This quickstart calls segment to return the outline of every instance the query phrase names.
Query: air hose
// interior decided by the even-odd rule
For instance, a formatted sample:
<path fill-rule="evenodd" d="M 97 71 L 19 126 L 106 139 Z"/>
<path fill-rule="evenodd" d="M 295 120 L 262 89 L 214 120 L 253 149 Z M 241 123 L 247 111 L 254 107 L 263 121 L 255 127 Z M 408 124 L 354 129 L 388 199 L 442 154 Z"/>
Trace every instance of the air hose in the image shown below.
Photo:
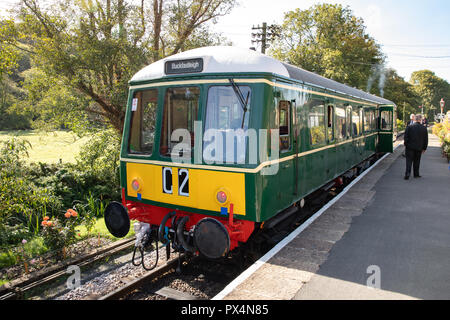
<path fill-rule="evenodd" d="M 159 258 L 159 250 L 158 239 L 155 238 L 154 240 L 156 243 L 156 258 L 154 264 L 150 267 L 146 267 L 144 260 L 144 246 L 136 246 L 134 249 L 133 255 L 132 258 L 132 264 L 136 266 L 142 265 L 143 268 L 148 271 L 152 270 L 157 266 Z M 141 257 L 141 261 L 138 263 L 135 262 L 135 257 L 137 249 L 139 249 Z M 151 238 L 149 242 L 148 244 L 151 244 Z"/>
<path fill-rule="evenodd" d="M 184 236 L 184 229 L 186 222 L 190 219 L 188 218 L 190 217 L 186 216 L 182 218 L 177 227 L 177 231 L 176 229 L 177 235 L 177 240 L 179 240 L 182 246 L 186 251 L 190 252 L 194 252 L 196 251 L 194 247 L 190 245 L 189 245 Z"/>
<path fill-rule="evenodd" d="M 158 231 L 158 236 L 159 240 L 162 244 L 166 244 L 169 240 L 165 237 L 165 232 L 164 232 L 167 221 L 177 213 L 174 211 L 173 211 L 164 216 L 164 217 L 161 222 Z"/>

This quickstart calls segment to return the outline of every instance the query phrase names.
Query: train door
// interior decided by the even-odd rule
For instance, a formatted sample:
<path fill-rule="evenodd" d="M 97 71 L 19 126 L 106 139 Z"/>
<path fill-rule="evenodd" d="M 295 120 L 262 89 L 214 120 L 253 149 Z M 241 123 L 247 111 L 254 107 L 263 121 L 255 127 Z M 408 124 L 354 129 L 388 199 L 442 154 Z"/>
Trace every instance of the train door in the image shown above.
<path fill-rule="evenodd" d="M 347 168 L 351 166 L 353 163 L 353 142 L 352 133 L 353 129 L 352 112 L 352 106 L 348 105 L 346 108 L 346 113 L 347 135 L 347 139 L 350 141 L 344 145 L 346 164 L 347 162 Z"/>
<path fill-rule="evenodd" d="M 322 185 L 326 178 L 326 167 L 327 143 L 326 108 L 327 102 L 321 99 L 314 99 L 309 101 L 307 105 L 306 105 L 308 133 L 309 143 L 308 142 L 309 150 L 308 154 L 304 156 L 304 179 L 308 189 L 307 192 L 314 190 Z"/>
<path fill-rule="evenodd" d="M 297 110 L 296 99 L 291 100 L 291 112 L 292 125 L 293 141 L 294 163 L 294 171 L 293 173 L 294 177 L 293 196 L 296 197 L 299 195 L 299 179 L 300 175 L 299 172 L 300 168 L 299 157 L 298 155 L 300 151 L 300 144 L 301 138 L 297 120 Z"/>
<path fill-rule="evenodd" d="M 297 148 L 296 141 L 298 141 L 295 136 L 293 121 L 292 110 L 293 110 L 291 101 L 285 100 L 280 100 L 278 104 L 278 114 L 279 128 L 280 144 L 279 148 L 280 154 L 280 162 L 278 175 L 279 179 L 278 183 L 283 189 L 281 196 L 283 203 L 292 201 L 296 189 L 297 183 L 296 179 L 297 177 L 295 170 L 297 169 L 298 163 L 296 160 L 296 155 L 292 160 L 292 156 Z"/>
<path fill-rule="evenodd" d="M 336 164 L 337 154 L 336 146 L 335 125 L 335 105 L 329 103 L 326 107 L 326 129 L 327 145 L 334 145 L 333 147 L 326 149 L 326 153 L 325 157 L 326 165 L 325 169 L 326 171 L 326 181 L 331 179 L 335 177 L 336 171 L 337 162 Z"/>
<path fill-rule="evenodd" d="M 378 120 L 379 118 L 379 137 L 378 152 L 393 152 L 393 137 L 394 129 L 393 120 L 394 106 L 380 106 L 379 109 Z"/>

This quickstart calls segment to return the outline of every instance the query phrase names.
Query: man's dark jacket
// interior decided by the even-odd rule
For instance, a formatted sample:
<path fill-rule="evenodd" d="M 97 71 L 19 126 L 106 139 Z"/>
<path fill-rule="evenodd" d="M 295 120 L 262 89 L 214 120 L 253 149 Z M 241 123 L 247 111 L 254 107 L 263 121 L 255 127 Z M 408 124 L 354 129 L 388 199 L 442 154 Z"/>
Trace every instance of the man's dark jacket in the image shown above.
<path fill-rule="evenodd" d="M 408 126 L 406 129 L 404 137 L 404 144 L 406 148 L 411 150 L 422 151 L 427 149 L 428 143 L 428 133 L 426 127 L 417 122 L 412 125 Z"/>

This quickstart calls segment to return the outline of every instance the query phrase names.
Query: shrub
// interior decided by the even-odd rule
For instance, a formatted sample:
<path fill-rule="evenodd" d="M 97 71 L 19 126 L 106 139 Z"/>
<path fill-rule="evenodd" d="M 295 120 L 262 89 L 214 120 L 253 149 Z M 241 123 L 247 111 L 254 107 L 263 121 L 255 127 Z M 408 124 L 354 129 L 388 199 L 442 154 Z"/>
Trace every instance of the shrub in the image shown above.
<path fill-rule="evenodd" d="M 398 119 L 397 119 L 396 123 L 397 125 L 397 129 L 399 132 L 404 131 L 406 127 L 404 122 L 402 120 Z"/>
<path fill-rule="evenodd" d="M 443 153 L 449 160 L 450 158 L 450 121 L 447 119 L 440 123 L 436 124 L 433 128 L 433 134 L 437 135 L 439 138 L 441 145 Z"/>
<path fill-rule="evenodd" d="M 12 139 L 2 143 L 0 150 L 0 224 L 7 226 L 22 224 L 28 227 L 29 231 L 37 233 L 39 226 L 39 222 L 42 216 L 48 213 L 55 213 L 61 208 L 62 202 L 49 190 L 35 185 L 28 175 L 28 169 L 23 160 L 28 154 L 29 143 L 25 141 L 16 139 Z"/>
<path fill-rule="evenodd" d="M 42 235 L 45 244 L 49 249 L 54 250 L 58 250 L 64 247 L 68 246 L 76 241 L 76 232 L 75 227 L 80 223 L 77 212 L 71 209 L 69 209 L 65 214 L 65 221 L 61 222 L 57 217 L 51 220 L 47 215 L 42 222 L 43 229 L 42 230 Z"/>

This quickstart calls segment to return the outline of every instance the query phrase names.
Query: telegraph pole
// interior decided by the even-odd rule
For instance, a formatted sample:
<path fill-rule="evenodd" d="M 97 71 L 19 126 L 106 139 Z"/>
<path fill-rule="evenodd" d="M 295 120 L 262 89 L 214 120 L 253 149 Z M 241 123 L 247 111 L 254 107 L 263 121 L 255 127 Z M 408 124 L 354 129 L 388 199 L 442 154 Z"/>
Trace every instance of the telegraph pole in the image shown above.
<path fill-rule="evenodd" d="M 267 48 L 269 47 L 268 42 L 273 40 L 278 36 L 280 35 L 280 27 L 274 24 L 267 26 L 267 22 L 263 22 L 262 27 L 258 26 L 256 27 L 252 26 L 252 30 L 258 30 L 258 32 L 256 33 L 252 33 L 252 38 L 256 40 L 251 40 L 252 44 L 254 43 L 261 43 L 261 51 L 264 55 L 265 53 Z"/>

